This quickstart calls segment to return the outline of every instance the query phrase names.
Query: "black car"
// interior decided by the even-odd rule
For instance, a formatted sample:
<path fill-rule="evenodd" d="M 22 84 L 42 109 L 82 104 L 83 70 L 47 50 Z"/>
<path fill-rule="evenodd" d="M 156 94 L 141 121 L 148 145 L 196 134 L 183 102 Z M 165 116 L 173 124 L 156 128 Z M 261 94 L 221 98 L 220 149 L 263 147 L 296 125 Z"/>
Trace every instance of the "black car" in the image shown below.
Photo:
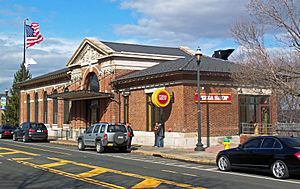
<path fill-rule="evenodd" d="M 0 139 L 5 138 L 12 138 L 13 134 L 14 130 L 15 132 L 16 127 L 11 125 L 0 125 Z"/>
<path fill-rule="evenodd" d="M 29 122 L 25 122 L 21 124 L 19 128 L 17 128 L 13 134 L 13 140 L 15 141 L 19 139 L 22 139 L 23 142 L 27 142 L 31 140 L 36 140 L 47 141 L 48 137 L 48 132 L 47 128 L 43 123 Z"/>
<path fill-rule="evenodd" d="M 233 168 L 242 168 L 260 170 L 269 170 L 275 178 L 288 178 L 290 174 L 295 173 L 300 173 L 300 138 L 296 137 L 272 136 L 258 136 L 250 139 L 243 144 L 236 148 L 220 151 L 217 156 L 216 160 L 219 170 L 224 171 L 229 171 Z"/>

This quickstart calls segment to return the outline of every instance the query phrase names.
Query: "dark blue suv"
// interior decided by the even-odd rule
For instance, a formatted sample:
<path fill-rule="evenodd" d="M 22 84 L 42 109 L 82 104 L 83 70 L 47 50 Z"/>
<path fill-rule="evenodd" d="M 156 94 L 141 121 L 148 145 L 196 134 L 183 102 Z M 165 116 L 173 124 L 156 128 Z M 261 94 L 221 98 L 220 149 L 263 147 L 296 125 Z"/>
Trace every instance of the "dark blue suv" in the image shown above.
<path fill-rule="evenodd" d="M 16 141 L 20 139 L 22 139 L 23 142 L 27 142 L 31 140 L 35 140 L 46 141 L 48 140 L 48 132 L 47 128 L 43 123 L 29 122 L 25 122 L 21 124 L 20 127 L 15 130 L 13 134 L 13 140 Z"/>

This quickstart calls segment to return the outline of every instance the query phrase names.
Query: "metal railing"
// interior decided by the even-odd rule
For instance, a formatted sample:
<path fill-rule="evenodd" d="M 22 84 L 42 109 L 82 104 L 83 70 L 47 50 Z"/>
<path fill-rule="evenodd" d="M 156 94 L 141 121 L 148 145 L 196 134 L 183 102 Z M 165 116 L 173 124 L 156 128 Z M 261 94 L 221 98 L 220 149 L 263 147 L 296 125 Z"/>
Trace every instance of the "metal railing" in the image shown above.
<path fill-rule="evenodd" d="M 295 136 L 300 137 L 300 123 L 277 123 L 276 129 L 276 133 L 279 135 L 288 136 Z"/>
<path fill-rule="evenodd" d="M 274 134 L 274 127 L 273 129 L 272 124 L 265 124 L 253 123 L 255 124 L 249 123 L 241 123 L 241 133 L 243 134 L 247 134 L 264 135 L 269 135 Z"/>
<path fill-rule="evenodd" d="M 275 125 L 270 124 L 248 123 L 242 123 L 240 124 L 241 128 L 241 134 L 245 134 L 264 135 L 272 135 L 291 136 L 295 136 L 300 137 L 300 123 L 278 123 Z"/>
<path fill-rule="evenodd" d="M 84 131 L 84 129 L 76 129 L 70 128 L 68 129 L 62 129 L 54 130 L 54 138 L 58 140 L 64 139 L 65 140 L 76 140 L 80 134 L 82 134 Z"/>

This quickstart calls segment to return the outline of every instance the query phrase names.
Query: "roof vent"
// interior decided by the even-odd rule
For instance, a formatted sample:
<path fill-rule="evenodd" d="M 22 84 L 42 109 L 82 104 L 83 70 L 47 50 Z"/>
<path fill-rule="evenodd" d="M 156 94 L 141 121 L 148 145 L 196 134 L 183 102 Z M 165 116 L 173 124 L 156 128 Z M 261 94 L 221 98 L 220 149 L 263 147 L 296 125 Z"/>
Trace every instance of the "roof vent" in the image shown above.
<path fill-rule="evenodd" d="M 225 50 L 220 50 L 214 51 L 214 55 L 213 53 L 212 57 L 217 58 L 223 59 L 224 60 L 228 60 L 228 58 L 234 50 L 235 49 L 227 49 Z"/>

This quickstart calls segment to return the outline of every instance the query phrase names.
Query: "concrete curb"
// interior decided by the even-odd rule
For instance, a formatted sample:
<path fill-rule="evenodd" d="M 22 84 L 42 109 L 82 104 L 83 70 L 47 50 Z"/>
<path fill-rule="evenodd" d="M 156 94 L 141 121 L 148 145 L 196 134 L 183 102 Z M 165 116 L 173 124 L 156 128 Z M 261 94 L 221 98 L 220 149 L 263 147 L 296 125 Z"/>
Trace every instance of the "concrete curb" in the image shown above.
<path fill-rule="evenodd" d="M 181 154 L 175 154 L 177 155 L 167 153 L 151 151 L 143 150 L 132 150 L 131 153 L 135 154 L 139 154 L 149 156 L 154 156 L 163 158 L 168 159 L 178 160 L 180 161 L 196 163 L 201 164 L 212 165 L 216 165 L 216 163 L 215 158 L 203 156 L 199 156 L 195 157 L 196 158 L 186 156 Z M 66 145 L 73 146 L 77 146 L 77 144 L 76 142 L 58 141 L 50 141 L 50 143 L 55 144 Z"/>
<path fill-rule="evenodd" d="M 180 156 L 178 155 L 171 154 L 159 152 L 154 152 L 139 150 L 132 150 L 131 153 L 139 154 L 143 155 L 154 156 L 163 158 L 168 159 L 170 159 L 182 161 L 196 163 L 201 164 L 212 165 L 216 165 L 216 160 L 211 158 L 203 157 L 199 156 L 196 158 L 187 157 L 183 155 Z"/>

